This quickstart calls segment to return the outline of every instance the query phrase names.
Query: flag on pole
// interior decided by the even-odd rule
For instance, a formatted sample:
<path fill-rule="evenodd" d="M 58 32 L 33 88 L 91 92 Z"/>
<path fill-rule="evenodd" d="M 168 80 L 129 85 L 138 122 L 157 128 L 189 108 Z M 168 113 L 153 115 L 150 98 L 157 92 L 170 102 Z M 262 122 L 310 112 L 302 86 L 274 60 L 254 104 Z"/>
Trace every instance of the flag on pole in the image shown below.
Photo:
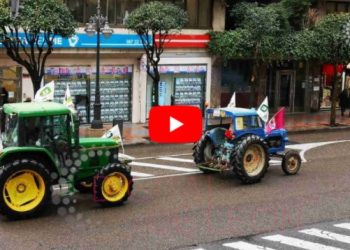
<path fill-rule="evenodd" d="M 42 102 L 53 101 L 54 97 L 54 81 L 52 81 L 42 87 L 36 92 L 34 100 L 36 102 Z"/>
<path fill-rule="evenodd" d="M 285 127 L 285 108 L 283 107 L 267 122 L 265 127 L 265 131 L 267 134 L 272 133 L 270 132 L 277 129 L 281 129 Z"/>
<path fill-rule="evenodd" d="M 69 86 L 67 83 L 67 86 L 63 102 L 63 104 L 69 108 L 74 109 L 74 106 L 73 99 L 70 92 Z"/>
<path fill-rule="evenodd" d="M 116 142 L 121 144 L 123 151 L 124 154 L 124 150 L 122 138 L 119 127 L 120 126 L 116 125 L 110 129 L 103 135 L 102 134 L 102 138 L 111 138 L 116 141 Z"/>
<path fill-rule="evenodd" d="M 266 123 L 268 121 L 269 117 L 269 112 L 268 101 L 268 97 L 266 97 L 259 107 L 257 111 L 258 114 L 261 119 Z"/>
<path fill-rule="evenodd" d="M 227 107 L 236 107 L 236 93 L 234 92 L 229 103 Z"/>

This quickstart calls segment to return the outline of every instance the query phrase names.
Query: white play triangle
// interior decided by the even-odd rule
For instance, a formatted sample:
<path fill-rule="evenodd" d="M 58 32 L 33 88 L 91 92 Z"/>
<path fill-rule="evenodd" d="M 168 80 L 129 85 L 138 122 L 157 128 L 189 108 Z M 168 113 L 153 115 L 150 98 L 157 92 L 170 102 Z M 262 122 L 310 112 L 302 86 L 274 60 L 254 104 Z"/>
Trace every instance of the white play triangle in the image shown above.
<path fill-rule="evenodd" d="M 174 118 L 170 116 L 170 132 L 172 132 L 180 127 L 184 125 L 183 123 Z"/>

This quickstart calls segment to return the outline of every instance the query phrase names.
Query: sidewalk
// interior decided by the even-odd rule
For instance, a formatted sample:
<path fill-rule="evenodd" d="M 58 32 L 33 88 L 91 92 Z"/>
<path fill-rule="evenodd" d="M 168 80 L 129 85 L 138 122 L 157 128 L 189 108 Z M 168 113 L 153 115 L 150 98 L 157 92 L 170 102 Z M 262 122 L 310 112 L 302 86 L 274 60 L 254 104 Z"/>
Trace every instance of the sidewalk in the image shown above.
<path fill-rule="evenodd" d="M 337 126 L 333 127 L 329 127 L 330 111 L 321 111 L 316 113 L 302 113 L 286 114 L 286 118 L 285 122 L 286 128 L 289 133 L 299 133 L 305 131 L 320 131 L 337 129 L 346 128 L 350 128 L 350 120 L 349 113 L 347 110 L 344 117 L 340 117 L 340 111 L 337 112 L 337 116 L 336 120 Z M 150 143 L 148 136 L 148 124 L 134 124 L 129 122 L 124 124 L 123 131 L 123 140 L 125 145 L 136 144 L 145 144 Z M 104 129 L 100 130 L 94 130 L 90 129 L 90 125 L 82 125 L 80 128 L 80 136 L 87 137 L 98 137 L 102 136 L 104 132 L 111 128 L 112 124 L 105 124 Z"/>

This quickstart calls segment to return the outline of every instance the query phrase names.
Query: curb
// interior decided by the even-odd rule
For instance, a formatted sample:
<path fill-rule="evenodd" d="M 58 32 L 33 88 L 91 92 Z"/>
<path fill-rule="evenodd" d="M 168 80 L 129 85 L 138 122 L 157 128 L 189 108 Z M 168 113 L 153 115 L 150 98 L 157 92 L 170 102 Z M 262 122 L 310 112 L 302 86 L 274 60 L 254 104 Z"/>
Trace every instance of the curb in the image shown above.
<path fill-rule="evenodd" d="M 338 126 L 330 127 L 330 126 L 314 128 L 309 129 L 293 130 L 287 130 L 288 135 L 299 134 L 303 134 L 319 132 L 333 132 L 341 130 L 350 130 L 350 125 L 341 125 L 343 126 Z"/>

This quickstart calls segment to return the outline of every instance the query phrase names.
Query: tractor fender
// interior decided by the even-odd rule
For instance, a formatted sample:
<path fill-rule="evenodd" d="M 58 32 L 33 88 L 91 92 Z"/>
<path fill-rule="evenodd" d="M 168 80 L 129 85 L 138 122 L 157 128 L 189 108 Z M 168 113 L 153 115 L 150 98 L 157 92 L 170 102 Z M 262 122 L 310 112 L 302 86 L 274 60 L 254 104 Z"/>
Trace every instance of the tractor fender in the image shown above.
<path fill-rule="evenodd" d="M 213 144 L 214 145 L 216 146 L 224 144 L 225 140 L 225 133 L 226 129 L 221 127 L 217 127 L 215 128 L 210 130 L 205 133 L 205 136 L 207 136 Z"/>
<path fill-rule="evenodd" d="M 45 167 L 47 167 L 50 172 L 54 172 L 59 173 L 58 168 L 53 157 L 49 152 L 49 151 L 43 148 L 29 147 L 7 147 L 0 152 L 0 165 L 2 166 L 8 162 L 13 161 L 20 158 L 32 158 L 39 161 L 43 162 L 44 160 L 45 164 L 46 162 Z"/>

